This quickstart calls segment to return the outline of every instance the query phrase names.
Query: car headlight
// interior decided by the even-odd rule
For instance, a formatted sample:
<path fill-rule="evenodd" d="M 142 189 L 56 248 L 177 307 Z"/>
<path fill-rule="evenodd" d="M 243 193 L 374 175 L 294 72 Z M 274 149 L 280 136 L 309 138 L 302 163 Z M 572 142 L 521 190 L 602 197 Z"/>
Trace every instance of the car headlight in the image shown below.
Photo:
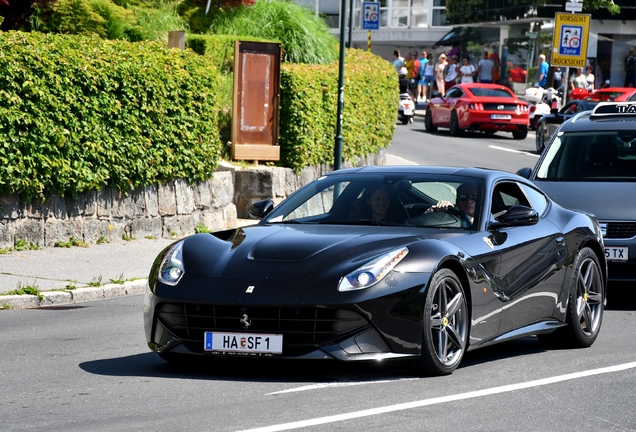
<path fill-rule="evenodd" d="M 338 291 L 349 291 L 369 288 L 381 280 L 407 255 L 409 251 L 407 247 L 403 247 L 388 252 L 370 261 L 342 278 L 338 286 Z"/>
<path fill-rule="evenodd" d="M 177 284 L 185 273 L 182 257 L 182 251 L 184 242 L 180 241 L 170 247 L 164 256 L 160 265 L 158 277 L 159 281 L 167 285 L 173 286 Z"/>

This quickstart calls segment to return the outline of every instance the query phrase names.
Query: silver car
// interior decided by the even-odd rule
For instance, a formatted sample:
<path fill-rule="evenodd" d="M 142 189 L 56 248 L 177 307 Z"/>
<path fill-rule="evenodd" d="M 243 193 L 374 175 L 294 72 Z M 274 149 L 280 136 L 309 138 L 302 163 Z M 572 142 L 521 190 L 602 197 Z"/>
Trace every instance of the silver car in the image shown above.
<path fill-rule="evenodd" d="M 518 170 L 518 174 L 534 182 L 555 201 L 567 208 L 582 210 L 592 213 L 598 218 L 604 235 L 605 251 L 608 262 L 609 281 L 636 281 L 636 102 L 621 103 L 600 103 L 593 110 L 578 114 L 561 125 L 556 131 L 535 167 Z"/>

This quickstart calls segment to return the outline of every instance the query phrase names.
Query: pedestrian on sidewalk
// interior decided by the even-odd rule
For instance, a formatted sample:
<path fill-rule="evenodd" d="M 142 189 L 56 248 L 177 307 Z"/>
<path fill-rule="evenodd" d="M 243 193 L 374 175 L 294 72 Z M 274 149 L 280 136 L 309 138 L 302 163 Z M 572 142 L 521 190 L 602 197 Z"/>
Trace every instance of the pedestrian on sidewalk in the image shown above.
<path fill-rule="evenodd" d="M 427 61 L 425 65 L 424 70 L 425 99 L 429 99 L 432 97 L 435 80 L 434 73 L 435 63 L 433 59 L 433 54 L 429 53 L 427 56 Z"/>
<path fill-rule="evenodd" d="M 489 59 L 489 55 L 487 51 L 483 51 L 482 59 L 478 62 L 477 73 L 478 81 L 481 83 L 492 83 L 493 77 L 492 73 L 494 68 L 494 63 Z"/>
<path fill-rule="evenodd" d="M 444 88 L 446 92 L 452 87 L 456 84 L 456 81 L 458 77 L 457 68 L 458 68 L 457 63 L 457 56 L 451 56 L 448 60 L 448 64 L 445 71 L 445 81 Z"/>
<path fill-rule="evenodd" d="M 462 83 L 474 83 L 474 78 L 476 71 L 475 67 L 470 63 L 470 58 L 467 56 L 463 58 L 463 63 L 459 70 L 459 74 Z"/>
<path fill-rule="evenodd" d="M 435 80 L 437 85 L 437 89 L 441 97 L 445 96 L 445 79 L 444 75 L 445 69 L 447 65 L 446 55 L 442 53 L 439 57 L 437 63 L 435 67 Z"/>
<path fill-rule="evenodd" d="M 426 101 L 426 91 L 425 74 L 426 66 L 428 62 L 428 56 L 427 51 L 423 50 L 419 59 L 421 65 L 420 68 L 420 75 L 418 80 L 417 91 L 417 97 L 418 101 Z"/>

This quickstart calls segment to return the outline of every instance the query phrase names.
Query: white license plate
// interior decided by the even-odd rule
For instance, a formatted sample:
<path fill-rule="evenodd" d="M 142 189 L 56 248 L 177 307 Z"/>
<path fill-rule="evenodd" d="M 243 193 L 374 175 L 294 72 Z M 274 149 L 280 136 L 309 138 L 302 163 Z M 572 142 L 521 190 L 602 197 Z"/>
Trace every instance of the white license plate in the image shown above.
<path fill-rule="evenodd" d="M 413 114 L 413 110 L 409 108 L 406 108 L 406 106 L 403 110 L 404 115 L 411 115 Z"/>
<path fill-rule="evenodd" d="M 605 246 L 605 254 L 608 261 L 628 261 L 629 255 L 629 247 L 619 247 Z"/>
<path fill-rule="evenodd" d="M 496 120 L 509 120 L 511 119 L 511 115 L 501 114 L 492 114 L 491 117 L 491 119 Z"/>
<path fill-rule="evenodd" d="M 262 354 L 269 355 L 282 355 L 283 336 L 279 334 L 262 334 L 205 332 L 204 339 L 204 351 L 233 354 L 254 355 L 258 355 Z"/>

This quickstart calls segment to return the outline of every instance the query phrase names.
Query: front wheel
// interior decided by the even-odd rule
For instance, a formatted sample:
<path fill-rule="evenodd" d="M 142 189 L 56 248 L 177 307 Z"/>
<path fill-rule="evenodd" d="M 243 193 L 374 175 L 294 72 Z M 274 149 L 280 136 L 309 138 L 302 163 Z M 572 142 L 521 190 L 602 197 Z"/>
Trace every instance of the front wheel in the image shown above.
<path fill-rule="evenodd" d="M 449 375 L 459 366 L 467 347 L 469 316 L 466 298 L 460 282 L 456 275 L 449 269 L 442 269 L 433 276 L 428 288 L 423 315 L 423 335 L 421 356 L 415 361 L 418 372 L 425 375 Z"/>
<path fill-rule="evenodd" d="M 566 321 L 567 326 L 559 329 L 553 333 L 540 335 L 539 339 L 548 346 L 563 345 L 576 348 L 583 348 L 591 346 L 595 341 L 599 333 L 602 321 L 605 299 L 605 292 L 603 278 L 598 260 L 594 252 L 588 248 L 584 248 L 577 254 L 574 264 L 574 269 L 569 286 L 569 297 Z"/>
<path fill-rule="evenodd" d="M 548 131 L 544 122 L 540 122 L 537 127 L 535 145 L 536 143 L 536 150 L 538 153 L 542 153 L 544 149 L 546 144 Z"/>
<path fill-rule="evenodd" d="M 431 132 L 435 132 L 437 129 L 433 122 L 433 115 L 431 110 L 430 107 L 426 107 L 425 122 L 425 127 L 427 131 Z"/>
<path fill-rule="evenodd" d="M 513 138 L 517 140 L 521 140 L 526 138 L 528 133 L 528 128 L 525 126 L 520 129 L 516 131 L 512 132 Z"/>

